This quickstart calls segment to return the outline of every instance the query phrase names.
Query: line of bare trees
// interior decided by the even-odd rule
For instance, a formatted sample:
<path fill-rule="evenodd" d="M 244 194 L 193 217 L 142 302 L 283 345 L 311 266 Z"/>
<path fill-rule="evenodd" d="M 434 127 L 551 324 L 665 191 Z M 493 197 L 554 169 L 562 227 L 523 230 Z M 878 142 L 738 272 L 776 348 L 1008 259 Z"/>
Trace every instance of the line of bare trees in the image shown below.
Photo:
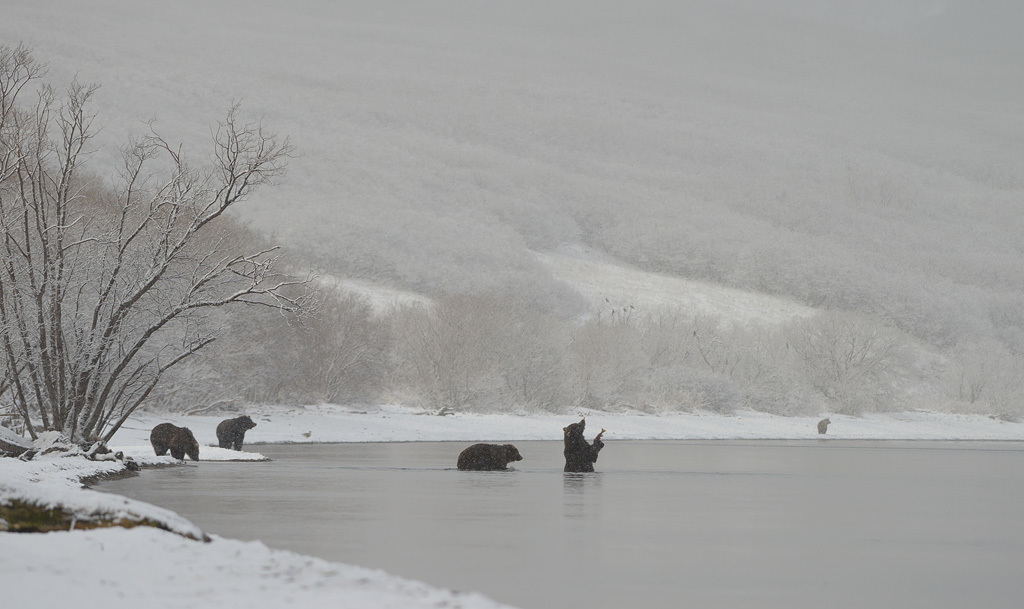
<path fill-rule="evenodd" d="M 356 296 L 327 291 L 322 306 L 331 312 L 294 319 L 267 313 L 258 318 L 262 337 L 235 327 L 219 344 L 175 371 L 150 400 L 154 407 L 185 411 L 203 410 L 211 405 L 242 407 L 248 404 L 375 403 L 389 402 L 460 411 L 512 412 L 626 408 L 652 412 L 699 409 L 726 412 L 748 409 L 791 415 L 827 412 L 852 414 L 918 408 L 1017 414 L 1024 386 L 1007 354 L 978 348 L 952 356 L 933 353 L 905 334 L 861 314 L 830 311 L 772 326 L 740 326 L 681 310 L 637 311 L 631 315 L 594 315 L 585 320 L 561 318 L 532 309 L 516 298 L 459 295 L 380 311 Z"/>

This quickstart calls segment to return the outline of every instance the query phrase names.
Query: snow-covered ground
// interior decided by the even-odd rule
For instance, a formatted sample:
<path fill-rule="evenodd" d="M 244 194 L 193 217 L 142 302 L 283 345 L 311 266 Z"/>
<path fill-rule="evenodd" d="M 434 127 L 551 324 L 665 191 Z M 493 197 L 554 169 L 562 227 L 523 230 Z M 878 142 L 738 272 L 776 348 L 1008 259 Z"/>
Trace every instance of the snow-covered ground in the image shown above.
<path fill-rule="evenodd" d="M 808 317 L 817 313 L 814 309 L 785 298 L 735 289 L 710 283 L 643 271 L 609 258 L 583 246 L 564 246 L 553 251 L 537 254 L 538 259 L 551 272 L 552 276 L 571 286 L 587 300 L 592 310 L 608 315 L 613 311 L 639 315 L 661 312 L 684 311 L 690 316 L 709 315 L 731 324 L 779 324 L 797 317 Z"/>
<path fill-rule="evenodd" d="M 261 443 L 458 441 L 562 440 L 562 427 L 584 415 L 588 417 L 588 429 L 606 428 L 605 441 L 657 439 L 806 439 L 818 437 L 816 423 L 827 415 L 831 421 L 827 437 L 837 439 L 924 440 L 1001 440 L 1024 441 L 1024 423 L 1009 422 L 982 415 L 945 414 L 920 412 L 873 414 L 856 417 L 826 413 L 813 417 L 788 417 L 750 411 L 727 414 L 701 412 L 653 414 L 590 411 L 571 414 L 482 414 L 460 413 L 440 417 L 431 411 L 398 406 L 358 407 L 330 405 L 254 407 L 246 411 L 258 425 L 245 435 L 246 446 Z M 201 416 L 166 415 L 160 416 L 147 413 L 129 420 L 115 436 L 111 447 L 133 456 L 150 454 L 148 435 L 153 426 L 164 421 L 190 428 L 202 446 L 200 458 L 219 449 L 207 446 L 216 442 L 215 428 L 220 421 L 233 415 Z"/>
<path fill-rule="evenodd" d="M 438 607 L 489 608 L 501 606 L 480 595 L 438 589 L 385 573 L 267 548 L 261 542 L 243 542 L 215 537 L 205 544 L 174 533 L 148 527 L 31 534 L 0 533 L 0 587 L 6 606 L 57 607 L 73 596 L 76 607 L 168 607 L 184 605 L 266 607 Z M 444 416 L 416 409 L 390 406 L 371 408 L 318 405 L 302 407 L 254 407 L 247 412 L 258 424 L 246 434 L 247 452 L 241 453 L 214 447 L 216 425 L 227 416 L 161 416 L 148 413 L 133 418 L 117 433 L 111 446 L 143 465 L 173 465 L 174 458 L 154 456 L 147 440 L 151 427 L 166 421 L 189 427 L 201 443 L 200 462 L 264 458 L 258 452 L 258 443 L 322 442 L 559 440 L 562 426 L 585 414 L 592 429 L 606 428 L 605 441 L 655 439 L 817 439 L 817 417 L 786 417 L 750 412 L 727 415 L 708 413 L 645 414 L 592 412 L 564 415 L 545 414 L 513 415 L 456 414 Z M 25 462 L 12 458 L 0 459 L 0 503 L 9 498 L 27 498 L 47 506 L 61 505 L 78 515 L 101 513 L 160 521 L 177 533 L 202 538 L 203 532 L 177 514 L 149 504 L 81 488 L 81 479 L 115 473 L 123 467 L 117 462 L 90 461 L 57 453 Z M 1024 423 L 1003 421 L 984 416 L 912 412 L 850 417 L 830 414 L 829 439 L 940 440 L 991 440 L 1024 441 Z"/>
<path fill-rule="evenodd" d="M 435 588 L 379 571 L 334 563 L 290 552 L 270 549 L 261 543 L 217 538 L 204 544 L 148 527 L 113 529 L 34 535 L 5 533 L 0 540 L 4 606 L 44 608 L 70 606 L 82 608 L 192 607 L 285 608 L 435 608 L 496 609 L 502 606 L 478 594 L 464 594 Z"/>

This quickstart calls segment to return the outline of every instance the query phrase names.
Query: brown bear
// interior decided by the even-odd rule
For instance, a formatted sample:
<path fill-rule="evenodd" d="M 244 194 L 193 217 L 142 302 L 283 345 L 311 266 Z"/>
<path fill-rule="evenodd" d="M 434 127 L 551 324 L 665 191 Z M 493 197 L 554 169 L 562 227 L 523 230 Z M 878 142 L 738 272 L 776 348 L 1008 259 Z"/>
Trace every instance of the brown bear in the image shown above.
<path fill-rule="evenodd" d="M 170 423 L 162 423 L 153 428 L 150 439 L 156 455 L 161 456 L 167 453 L 169 448 L 172 457 L 181 460 L 186 454 L 194 461 L 199 461 L 199 445 L 193 434 L 188 428 L 176 426 Z"/>
<path fill-rule="evenodd" d="M 820 421 L 819 421 L 817 425 L 817 429 L 819 434 L 826 434 L 828 425 L 831 423 L 830 419 L 826 418 Z"/>
<path fill-rule="evenodd" d="M 237 451 L 241 451 L 246 431 L 255 427 L 256 425 L 249 416 L 241 416 L 236 418 L 225 420 L 218 424 L 216 432 L 220 448 L 232 449 Z"/>
<path fill-rule="evenodd" d="M 457 462 L 458 470 L 475 470 L 479 471 L 506 470 L 509 462 L 522 460 L 522 456 L 514 445 L 510 444 L 500 445 L 479 443 L 471 446 L 460 453 Z"/>
<path fill-rule="evenodd" d="M 564 472 L 582 473 L 594 471 L 593 463 L 597 461 L 598 455 L 604 444 L 601 438 L 605 430 L 603 429 L 594 439 L 593 444 L 588 443 L 583 435 L 585 428 L 585 418 L 578 422 L 563 428 L 564 436 L 564 451 L 565 463 Z"/>

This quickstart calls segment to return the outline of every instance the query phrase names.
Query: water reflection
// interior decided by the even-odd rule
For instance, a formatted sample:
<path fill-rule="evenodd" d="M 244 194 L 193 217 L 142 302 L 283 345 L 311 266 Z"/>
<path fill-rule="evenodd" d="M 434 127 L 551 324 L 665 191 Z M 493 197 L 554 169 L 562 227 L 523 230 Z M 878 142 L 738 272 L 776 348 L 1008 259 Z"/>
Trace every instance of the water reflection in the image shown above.
<path fill-rule="evenodd" d="M 599 472 L 592 473 L 563 473 L 563 517 L 570 519 L 588 518 L 600 512 L 602 497 L 602 487 L 603 473 Z"/>
<path fill-rule="evenodd" d="M 457 495 L 463 498 L 455 507 L 452 514 L 461 521 L 499 519 L 510 519 L 517 515 L 519 508 L 518 501 L 511 501 L 510 497 L 519 498 L 521 494 L 522 478 L 515 470 L 503 471 L 466 471 L 454 470 L 449 474 L 456 477 L 455 486 Z"/>

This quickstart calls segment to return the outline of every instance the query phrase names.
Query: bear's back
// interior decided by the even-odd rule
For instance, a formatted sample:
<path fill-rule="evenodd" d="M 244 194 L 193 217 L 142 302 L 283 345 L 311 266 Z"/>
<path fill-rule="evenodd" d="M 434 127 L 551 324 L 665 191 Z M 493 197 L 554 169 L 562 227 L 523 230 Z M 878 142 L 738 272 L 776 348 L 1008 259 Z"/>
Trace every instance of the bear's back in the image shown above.
<path fill-rule="evenodd" d="M 505 470 L 509 461 L 513 460 L 506 446 L 481 443 L 470 446 L 462 451 L 458 457 L 457 466 L 459 470 Z M 517 457 L 518 451 L 511 447 Z"/>

